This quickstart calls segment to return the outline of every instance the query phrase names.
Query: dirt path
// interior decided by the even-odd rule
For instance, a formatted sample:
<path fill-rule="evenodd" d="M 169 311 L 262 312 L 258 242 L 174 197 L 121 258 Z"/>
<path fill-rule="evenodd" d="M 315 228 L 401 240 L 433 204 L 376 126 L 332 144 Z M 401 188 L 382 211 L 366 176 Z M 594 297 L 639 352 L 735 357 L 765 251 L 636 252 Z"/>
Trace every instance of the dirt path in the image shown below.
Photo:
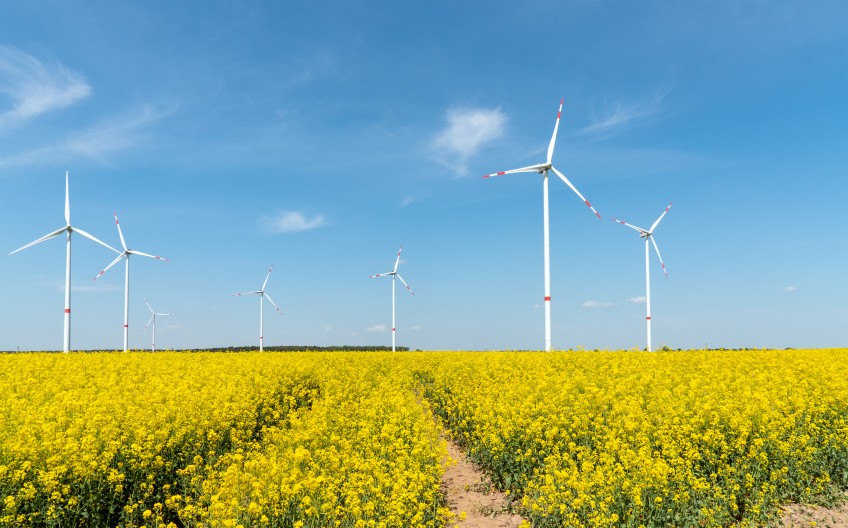
<path fill-rule="evenodd" d="M 489 480 L 480 469 L 466 460 L 465 454 L 452 442 L 448 439 L 448 455 L 455 462 L 448 467 L 442 479 L 442 488 L 454 517 L 454 526 L 461 528 L 517 528 L 523 519 L 518 515 L 509 513 L 504 510 L 507 503 L 506 495 L 494 489 Z"/>
<path fill-rule="evenodd" d="M 848 492 L 845 496 L 846 501 L 839 507 L 831 509 L 818 506 L 794 504 L 785 506 L 780 520 L 777 525 L 779 527 L 807 527 L 814 526 L 820 528 L 844 528 L 848 527 Z"/>

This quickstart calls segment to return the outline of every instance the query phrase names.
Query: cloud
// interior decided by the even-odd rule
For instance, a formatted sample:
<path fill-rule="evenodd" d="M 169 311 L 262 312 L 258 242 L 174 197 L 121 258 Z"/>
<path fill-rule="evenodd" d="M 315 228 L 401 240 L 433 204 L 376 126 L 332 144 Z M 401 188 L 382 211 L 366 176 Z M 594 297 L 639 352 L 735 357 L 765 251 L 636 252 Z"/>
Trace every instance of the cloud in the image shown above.
<path fill-rule="evenodd" d="M 590 125 L 580 130 L 580 134 L 606 137 L 612 135 L 621 130 L 642 124 L 659 113 L 663 102 L 668 92 L 659 92 L 652 100 L 626 103 L 619 100 L 607 105 L 604 111 L 599 115 L 594 115 Z"/>
<path fill-rule="evenodd" d="M 408 329 L 411 331 L 417 331 L 421 329 L 421 328 L 418 324 L 412 326 Z"/>
<path fill-rule="evenodd" d="M 784 289 L 785 292 L 793 292 L 797 290 L 798 289 L 797 286 L 786 286 Z"/>
<path fill-rule="evenodd" d="M 368 332 L 386 332 L 389 330 L 388 329 L 387 325 L 383 324 L 379 324 L 368 328 L 365 330 Z"/>
<path fill-rule="evenodd" d="M 423 195 L 419 196 L 405 195 L 398 203 L 398 207 L 403 208 L 427 198 L 427 196 Z"/>
<path fill-rule="evenodd" d="M 637 304 L 646 302 L 646 297 L 644 296 L 636 296 L 638 297 L 634 297 L 626 299 L 627 302 L 631 303 L 635 303 Z"/>
<path fill-rule="evenodd" d="M 263 221 L 266 225 L 269 231 L 273 233 L 284 233 L 305 231 L 321 227 L 328 224 L 322 214 L 315 215 L 311 218 L 307 218 L 303 213 L 295 211 L 284 211 L 272 217 L 264 216 Z"/>
<path fill-rule="evenodd" d="M 89 96 L 91 92 L 91 88 L 80 74 L 72 71 L 59 64 L 46 65 L 27 53 L 10 47 L 0 46 L 0 94 L 9 99 L 11 108 L 4 110 L 0 107 L 0 130 L 7 127 L 18 125 L 41 114 L 71 105 Z"/>
<path fill-rule="evenodd" d="M 144 106 L 112 119 L 103 121 L 85 129 L 71 133 L 63 140 L 55 144 L 27 151 L 0 159 L 0 167 L 53 164 L 59 162 L 66 162 L 71 158 L 81 158 L 96 161 L 105 165 L 110 165 L 108 157 L 118 151 L 131 149 L 140 142 L 144 131 L 174 111 L 176 107 L 158 108 L 151 106 Z"/>
<path fill-rule="evenodd" d="M 326 332 L 330 332 L 332 331 L 332 327 L 330 325 L 326 325 L 324 329 Z"/>
<path fill-rule="evenodd" d="M 506 115 L 498 108 L 490 109 L 468 108 L 457 108 L 446 111 L 447 126 L 437 134 L 433 141 L 433 146 L 440 162 L 450 167 L 460 176 L 467 173 L 467 160 L 476 153 L 485 145 L 501 137 L 507 120 Z"/>
<path fill-rule="evenodd" d="M 614 306 L 612 302 L 602 302 L 594 300 L 588 300 L 582 304 L 583 307 L 588 308 L 601 308 Z"/>

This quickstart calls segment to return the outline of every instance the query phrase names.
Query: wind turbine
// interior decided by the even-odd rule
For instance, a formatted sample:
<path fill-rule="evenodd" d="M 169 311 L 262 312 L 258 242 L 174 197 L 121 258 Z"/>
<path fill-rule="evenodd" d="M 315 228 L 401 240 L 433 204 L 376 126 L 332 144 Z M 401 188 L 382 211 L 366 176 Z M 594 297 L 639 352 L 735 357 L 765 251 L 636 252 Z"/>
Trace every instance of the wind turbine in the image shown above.
<path fill-rule="evenodd" d="M 115 215 L 115 221 L 118 231 L 121 243 L 124 251 L 116 258 L 104 269 L 97 274 L 91 281 L 95 281 L 109 269 L 123 259 L 125 259 L 125 295 L 124 314 L 123 337 L 123 342 L 124 352 L 128 352 L 128 333 L 129 277 L 129 264 L 131 255 L 139 255 L 163 261 L 169 261 L 166 258 L 152 255 L 134 250 L 129 250 L 126 245 L 118 219 L 116 212 Z"/>
<path fill-rule="evenodd" d="M 65 217 L 66 222 L 66 226 L 61 228 L 38 239 L 10 253 L 11 255 L 42 242 L 60 235 L 66 232 L 66 262 L 64 320 L 64 332 L 63 351 L 66 353 L 70 351 L 71 317 L 71 235 L 75 232 L 117 253 L 120 253 L 115 249 L 86 232 L 81 229 L 71 226 L 70 219 L 69 190 L 69 180 L 68 171 L 66 171 Z"/>
<path fill-rule="evenodd" d="M 392 276 L 392 351 L 396 351 L 396 334 L 395 311 L 395 278 L 399 279 L 413 296 L 415 294 L 410 287 L 398 273 L 397 270 L 399 263 L 402 246 L 398 252 L 396 261 L 393 270 L 389 272 L 372 275 L 368 278 L 375 278 L 387 276 Z"/>
<path fill-rule="evenodd" d="M 526 167 L 484 175 L 483 178 L 487 178 L 515 173 L 531 173 L 535 172 L 543 175 L 543 209 L 544 225 L 543 229 L 544 249 L 544 286 L 545 292 L 544 296 L 545 316 L 545 351 L 551 351 L 551 321 L 550 264 L 548 187 L 548 170 L 552 171 L 567 185 L 572 189 L 595 214 L 600 220 L 601 216 L 598 213 L 577 189 L 552 163 L 552 159 L 564 100 L 561 100 L 552 136 L 548 148 L 546 162 Z"/>
<path fill-rule="evenodd" d="M 281 316 L 283 315 L 280 310 L 269 295 L 265 291 L 273 266 L 271 266 L 260 290 L 233 294 L 234 296 L 249 295 L 260 295 L 260 335 L 259 342 L 260 346 L 259 351 L 263 352 L 263 342 L 264 338 L 263 327 L 263 299 L 266 298 L 271 303 Z"/>
<path fill-rule="evenodd" d="M 172 316 L 175 314 L 169 313 L 156 313 L 151 307 L 146 298 L 144 301 L 148 308 L 151 313 L 151 316 L 144 328 L 144 331 L 152 322 L 152 352 L 155 352 L 155 324 L 157 316 Z"/>
<path fill-rule="evenodd" d="M 663 271 L 667 279 L 667 271 L 662 260 L 657 244 L 653 237 L 653 232 L 672 205 L 671 202 L 664 211 L 648 230 L 632 225 L 620 220 L 614 219 L 612 220 L 638 231 L 641 238 L 645 238 L 645 255 L 646 277 L 646 301 L 647 311 L 646 315 L 647 333 L 647 351 L 651 352 L 651 319 L 650 296 L 650 281 L 649 258 L 649 240 L 653 245 L 660 262 Z"/>

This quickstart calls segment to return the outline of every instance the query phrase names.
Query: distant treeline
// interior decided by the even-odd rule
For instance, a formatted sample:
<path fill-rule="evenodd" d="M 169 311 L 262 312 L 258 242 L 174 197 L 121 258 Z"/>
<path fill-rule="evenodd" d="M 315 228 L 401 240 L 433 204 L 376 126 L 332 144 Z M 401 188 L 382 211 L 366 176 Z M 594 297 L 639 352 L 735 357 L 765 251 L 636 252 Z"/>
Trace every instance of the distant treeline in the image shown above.
<path fill-rule="evenodd" d="M 262 351 L 269 352 L 299 352 L 322 351 L 340 351 L 353 352 L 360 351 L 364 352 L 381 351 L 391 351 L 391 347 L 383 346 L 359 346 L 346 345 L 342 346 L 329 346 L 325 347 L 319 346 L 264 346 Z M 174 350 L 187 352 L 198 351 L 221 352 L 254 352 L 259 350 L 256 346 L 239 346 L 237 347 L 230 347 L 199 349 L 192 349 Z M 409 347 L 396 347 L 396 351 L 408 351 Z"/>
<path fill-rule="evenodd" d="M 345 345 L 343 346 L 265 346 L 263 351 L 268 352 L 302 352 L 319 351 L 323 352 L 330 351 L 359 352 L 391 351 L 391 347 L 383 346 L 361 346 Z M 194 349 L 176 349 L 160 350 L 160 352 L 168 351 L 179 352 L 257 352 L 259 347 L 253 346 L 234 346 L 232 347 L 225 347 Z M 119 349 L 94 349 L 92 350 L 74 350 L 74 352 L 94 353 L 105 352 L 124 352 Z M 409 351 L 409 347 L 401 347 L 397 346 L 396 351 Z M 62 351 L 56 350 L 37 352 L 46 352 L 57 353 Z M 16 353 L 16 351 L 0 351 L 0 353 Z M 136 349 L 135 351 L 147 351 L 144 349 Z"/>

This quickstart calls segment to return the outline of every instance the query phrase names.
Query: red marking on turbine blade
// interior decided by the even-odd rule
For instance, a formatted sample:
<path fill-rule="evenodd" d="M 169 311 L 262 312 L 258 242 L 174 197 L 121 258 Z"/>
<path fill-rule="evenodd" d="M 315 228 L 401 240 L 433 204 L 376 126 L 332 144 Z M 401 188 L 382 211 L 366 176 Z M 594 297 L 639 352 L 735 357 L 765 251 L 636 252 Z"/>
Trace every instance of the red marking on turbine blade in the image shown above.
<path fill-rule="evenodd" d="M 558 112 L 557 119 L 560 119 L 561 117 L 561 112 L 562 111 Z"/>
<path fill-rule="evenodd" d="M 598 214 L 600 213 L 595 212 L 596 216 L 600 219 L 602 219 L 600 215 Z"/>
<path fill-rule="evenodd" d="M 561 99 L 560 104 L 560 105 L 564 104 L 564 99 L 565 98 Z"/>
<path fill-rule="evenodd" d="M 545 296 L 544 299 L 546 301 L 551 301 L 551 297 L 549 296 Z"/>
<path fill-rule="evenodd" d="M 63 313 L 70 314 L 71 311 L 70 308 L 65 308 Z"/>
<path fill-rule="evenodd" d="M 505 172 L 498 172 L 497 175 L 505 175 Z"/>

